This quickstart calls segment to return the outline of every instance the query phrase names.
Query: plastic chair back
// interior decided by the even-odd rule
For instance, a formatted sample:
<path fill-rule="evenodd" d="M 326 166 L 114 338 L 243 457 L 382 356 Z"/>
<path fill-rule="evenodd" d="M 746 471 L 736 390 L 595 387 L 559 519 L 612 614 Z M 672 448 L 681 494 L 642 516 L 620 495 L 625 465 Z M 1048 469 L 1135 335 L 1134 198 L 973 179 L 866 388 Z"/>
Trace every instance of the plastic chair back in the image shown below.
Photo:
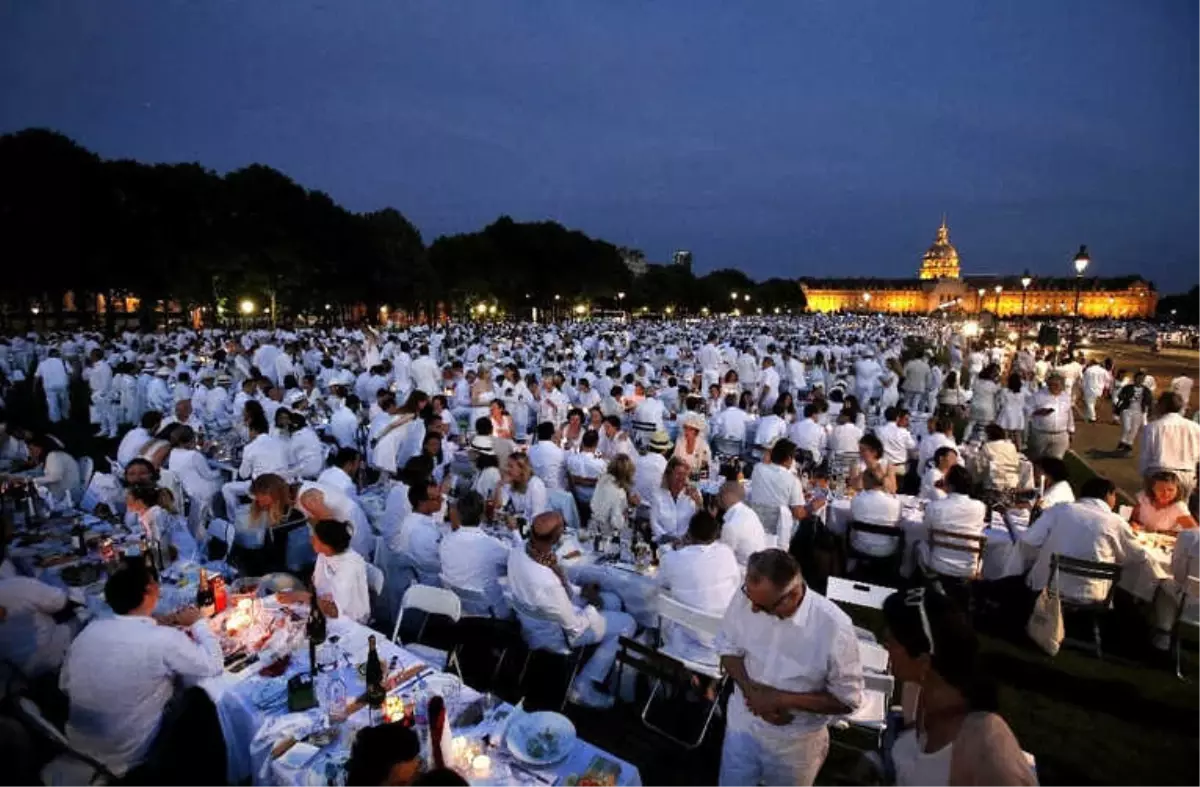
<path fill-rule="evenodd" d="M 683 603 L 666 593 L 659 593 L 656 599 L 656 610 L 660 617 L 670 621 L 692 632 L 707 638 L 713 638 L 718 634 L 723 618 L 722 614 L 712 614 Z"/>
<path fill-rule="evenodd" d="M 829 577 L 826 592 L 826 596 L 830 601 L 873 609 L 881 610 L 885 599 L 896 591 L 895 589 L 863 582 L 854 581 L 838 577 Z"/>
<path fill-rule="evenodd" d="M 78 459 L 78 464 L 81 482 L 81 489 L 87 489 L 92 477 L 94 470 L 94 460 L 89 456 L 84 456 Z"/>

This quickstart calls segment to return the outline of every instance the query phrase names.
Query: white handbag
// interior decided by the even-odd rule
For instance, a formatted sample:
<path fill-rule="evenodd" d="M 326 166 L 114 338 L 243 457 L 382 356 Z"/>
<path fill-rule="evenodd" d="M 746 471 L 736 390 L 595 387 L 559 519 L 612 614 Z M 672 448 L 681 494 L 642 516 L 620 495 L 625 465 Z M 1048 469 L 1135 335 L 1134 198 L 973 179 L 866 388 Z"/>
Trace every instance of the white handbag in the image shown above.
<path fill-rule="evenodd" d="M 1060 597 L 1057 588 L 1057 571 L 1039 595 L 1026 626 L 1027 634 L 1036 644 L 1051 656 L 1056 655 L 1065 636 Z"/>

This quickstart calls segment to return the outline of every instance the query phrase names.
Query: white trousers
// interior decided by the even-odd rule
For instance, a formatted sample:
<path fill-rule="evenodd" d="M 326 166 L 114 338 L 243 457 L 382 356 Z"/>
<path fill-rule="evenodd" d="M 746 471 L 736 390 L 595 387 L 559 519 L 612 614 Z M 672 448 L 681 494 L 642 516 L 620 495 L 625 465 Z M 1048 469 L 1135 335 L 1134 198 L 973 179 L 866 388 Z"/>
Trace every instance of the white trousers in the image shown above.
<path fill-rule="evenodd" d="M 629 614 L 619 611 L 609 611 L 620 609 L 620 600 L 615 594 L 601 593 L 602 600 L 605 610 L 600 613 L 605 621 L 605 631 L 601 634 L 591 627 L 574 644 L 579 645 L 599 644 L 592 655 L 578 673 L 576 683 L 583 687 L 581 692 L 585 694 L 590 690 L 595 690 L 595 684 L 601 683 L 607 678 L 613 667 L 620 645 L 619 640 L 621 636 L 630 637 L 636 632 L 637 624 Z"/>
<path fill-rule="evenodd" d="M 221 493 L 225 503 L 225 513 L 229 521 L 236 522 L 236 513 L 238 509 L 238 498 L 242 495 L 248 494 L 251 485 L 251 481 L 231 481 L 222 486 Z"/>
<path fill-rule="evenodd" d="M 1085 418 L 1090 422 L 1096 420 L 1096 404 L 1099 394 L 1095 393 L 1091 393 L 1084 389 L 1083 395 L 1083 399 L 1085 407 Z"/>
<path fill-rule="evenodd" d="M 1120 443 L 1127 445 L 1133 445 L 1142 427 L 1145 423 L 1145 415 L 1143 411 L 1128 408 L 1121 412 L 1120 418 L 1122 430 L 1121 434 Z"/>
<path fill-rule="evenodd" d="M 739 690 L 729 699 L 729 722 L 724 736 L 718 785 L 812 785 L 828 754 L 829 744 L 828 730 L 823 726 L 813 731 L 799 732 L 792 729 L 792 725 L 777 727 L 751 715 L 744 705 L 744 699 Z"/>
<path fill-rule="evenodd" d="M 1030 459 L 1035 459 L 1044 456 L 1050 456 L 1061 459 L 1069 448 L 1069 436 L 1067 432 L 1049 433 L 1030 429 L 1029 440 L 1027 454 Z"/>
<path fill-rule="evenodd" d="M 46 388 L 45 393 L 47 404 L 49 421 L 56 423 L 69 417 L 69 399 L 68 388 Z"/>

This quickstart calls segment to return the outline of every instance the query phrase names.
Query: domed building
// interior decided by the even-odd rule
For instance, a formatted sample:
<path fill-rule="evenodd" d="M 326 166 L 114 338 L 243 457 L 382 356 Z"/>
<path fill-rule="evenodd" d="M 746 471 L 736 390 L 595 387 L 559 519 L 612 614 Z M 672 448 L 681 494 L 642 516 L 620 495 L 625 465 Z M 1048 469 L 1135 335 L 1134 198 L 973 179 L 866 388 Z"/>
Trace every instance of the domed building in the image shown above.
<path fill-rule="evenodd" d="M 815 312 L 871 312 L 925 314 L 941 311 L 974 314 L 989 312 L 1003 317 L 1054 318 L 1069 316 L 1074 312 L 1076 279 L 1068 277 L 1044 278 L 1030 275 L 1028 287 L 1023 282 L 1024 276 L 970 276 L 962 279 L 958 252 L 950 242 L 948 226 L 944 216 L 933 243 L 922 257 L 917 279 L 848 278 L 838 279 L 800 278 L 800 286 L 806 297 L 808 310 Z M 1117 278 L 1086 277 L 1080 283 L 1079 314 L 1084 317 L 1153 317 L 1159 298 L 1151 283 L 1137 275 Z"/>
<path fill-rule="evenodd" d="M 959 260 L 958 254 L 954 246 L 949 242 L 949 231 L 944 214 L 942 223 L 937 232 L 935 241 L 923 257 L 919 277 L 923 280 L 945 278 L 951 278 L 956 279 L 960 277 Z"/>

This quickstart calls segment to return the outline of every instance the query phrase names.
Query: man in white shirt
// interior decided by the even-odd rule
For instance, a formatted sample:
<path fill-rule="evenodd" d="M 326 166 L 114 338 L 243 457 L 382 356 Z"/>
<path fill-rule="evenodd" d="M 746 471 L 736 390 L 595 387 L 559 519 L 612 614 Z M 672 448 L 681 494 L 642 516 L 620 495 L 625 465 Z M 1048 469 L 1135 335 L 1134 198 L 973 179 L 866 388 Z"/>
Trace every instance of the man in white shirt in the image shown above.
<path fill-rule="evenodd" d="M 564 638 L 570 647 L 597 644 L 595 651 L 578 673 L 569 694 L 569 699 L 576 704 L 597 708 L 611 707 L 614 699 L 600 688 L 615 662 L 620 637 L 634 635 L 637 623 L 627 614 L 619 611 L 619 600 L 609 594 L 601 594 L 595 584 L 578 589 L 571 585 L 557 559 L 555 551 L 564 530 L 563 518 L 556 512 L 546 512 L 533 519 L 530 537 L 525 547 L 511 550 L 508 561 L 509 588 L 529 647 L 561 647 Z"/>
<path fill-rule="evenodd" d="M 328 431 L 329 435 L 333 437 L 341 448 L 354 448 L 357 444 L 358 417 L 357 412 L 358 401 L 357 397 L 350 397 L 344 398 L 331 396 L 329 400 L 332 409 Z"/>
<path fill-rule="evenodd" d="M 407 556 L 417 568 L 418 578 L 421 583 L 437 586 L 440 572 L 440 551 L 441 531 L 432 516 L 442 508 L 442 496 L 440 487 L 429 478 L 426 482 L 416 483 L 409 487 L 408 494 L 411 511 L 394 529 L 386 526 L 382 535 L 389 551 Z"/>
<path fill-rule="evenodd" d="M 222 496 L 225 502 L 227 518 L 234 522 L 239 496 L 246 494 L 252 481 L 262 475 L 269 473 L 278 475 L 286 479 L 289 474 L 289 463 L 286 446 L 283 442 L 269 434 L 269 428 L 264 416 L 256 416 L 249 426 L 251 441 L 243 448 L 242 461 L 238 474 L 239 479 L 226 483 L 222 488 Z"/>
<path fill-rule="evenodd" d="M 702 498 L 697 488 L 689 483 L 689 467 L 685 460 L 674 457 L 668 461 L 667 468 L 664 472 L 664 482 L 655 488 L 649 500 L 651 533 L 656 542 L 673 542 L 684 537 L 692 517 L 702 505 Z"/>
<path fill-rule="evenodd" d="M 926 505 L 924 520 L 926 530 L 931 533 L 936 530 L 957 536 L 981 537 L 986 526 L 988 509 L 984 503 L 969 497 L 972 484 L 969 472 L 959 464 L 950 468 L 943 481 L 947 495 L 944 499 L 932 501 Z M 930 548 L 928 541 L 917 543 L 917 556 L 922 565 L 932 573 L 957 578 L 974 578 L 980 570 L 980 555 L 949 548 Z M 950 537 L 945 539 L 963 546 L 977 547 L 977 543 Z"/>
<path fill-rule="evenodd" d="M 698 357 L 702 373 L 702 385 L 706 390 L 708 386 L 719 382 L 721 361 L 720 353 L 716 345 L 717 334 L 710 333 L 704 346 L 700 349 Z"/>
<path fill-rule="evenodd" d="M 1078 502 L 1060 504 L 1047 509 L 1020 539 L 1024 547 L 1038 550 L 1036 559 L 1026 579 L 1029 589 L 1039 593 L 1051 579 L 1051 555 L 1057 554 L 1076 559 L 1121 564 L 1129 554 L 1137 552 L 1132 530 L 1124 519 L 1112 511 L 1117 499 L 1115 486 L 1109 480 L 1096 476 L 1084 482 Z M 1109 582 L 1060 574 L 1056 584 L 1063 596 L 1073 601 L 1090 602 L 1104 600 L 1109 590 Z"/>
<path fill-rule="evenodd" d="M 766 547 L 766 535 L 758 515 L 744 502 L 745 494 L 745 486 L 735 481 L 728 481 L 721 486 L 719 493 L 719 505 L 723 512 L 720 534 L 720 540 L 732 550 L 738 565 L 745 566 L 750 556 Z"/>
<path fill-rule="evenodd" d="M 59 670 L 76 628 L 68 622 L 58 624 L 54 616 L 68 608 L 70 604 L 66 590 L 29 577 L 13 576 L 0 579 L 0 658 L 18 667 L 24 677 L 36 679 Z"/>
<path fill-rule="evenodd" d="M 712 415 L 710 423 L 711 432 L 714 442 L 714 449 L 720 452 L 741 455 L 745 442 L 748 422 L 750 417 L 738 404 L 738 395 L 729 392 L 724 399 L 724 408 L 719 412 Z"/>
<path fill-rule="evenodd" d="M 537 441 L 529 447 L 527 454 L 536 476 L 542 480 L 548 490 L 563 490 L 567 488 L 566 467 L 566 452 L 554 443 L 555 426 L 549 422 L 541 422 L 537 428 Z"/>
<path fill-rule="evenodd" d="M 671 453 L 673 445 L 666 431 L 660 431 L 651 436 L 646 452 L 638 456 L 635 461 L 634 487 L 643 505 L 649 505 L 656 489 L 661 486 L 668 462 L 667 458 Z"/>
<path fill-rule="evenodd" d="M 921 440 L 918 447 L 918 459 L 917 468 L 918 472 L 923 472 L 930 464 L 937 450 L 943 447 L 958 449 L 954 436 L 954 424 L 952 418 L 935 416 L 930 418 L 927 434 Z"/>
<path fill-rule="evenodd" d="M 409 372 L 414 389 L 422 391 L 430 396 L 441 392 L 438 383 L 440 372 L 436 362 L 430 357 L 428 345 L 421 345 L 418 357 L 412 361 Z"/>
<path fill-rule="evenodd" d="M 637 456 L 637 450 L 629 436 L 621 428 L 620 416 L 612 415 L 604 417 L 604 422 L 601 428 L 598 449 L 598 454 L 608 461 L 614 458 L 619 454 L 624 454 L 635 460 Z"/>
<path fill-rule="evenodd" d="M 851 501 L 851 521 L 865 524 L 891 528 L 895 529 L 895 535 L 868 532 L 855 529 L 850 534 L 850 544 L 857 552 L 873 557 L 882 558 L 895 554 L 899 547 L 902 533 L 899 526 L 902 504 L 896 495 L 887 493 L 884 489 L 884 480 L 877 470 L 868 469 L 861 476 L 863 488 Z"/>
<path fill-rule="evenodd" d="M 69 398 L 68 393 L 69 373 L 56 347 L 51 347 L 46 358 L 39 362 L 34 375 L 41 384 L 47 403 L 49 421 L 56 423 L 69 416 Z"/>
<path fill-rule="evenodd" d="M 917 456 L 917 444 L 908 428 L 909 424 L 909 412 L 902 408 L 886 408 L 885 413 L 886 423 L 876 429 L 876 434 L 883 446 L 883 460 L 895 470 L 898 487 L 902 488 L 908 465 L 909 458 Z"/>
<path fill-rule="evenodd" d="M 1108 371 L 1092 357 L 1082 374 L 1082 391 L 1085 408 L 1085 418 L 1087 422 L 1092 423 L 1096 422 L 1096 403 L 1108 385 L 1109 377 Z"/>
<path fill-rule="evenodd" d="M 787 432 L 787 438 L 794 443 L 798 451 L 807 451 L 811 456 L 813 461 L 818 464 L 823 461 L 827 450 L 828 440 L 828 434 L 824 426 L 819 423 L 821 409 L 818 404 L 809 402 L 804 408 L 804 417 L 789 426 Z M 857 439 L 853 450 L 857 450 Z"/>
<path fill-rule="evenodd" d="M 485 601 L 462 599 L 463 610 L 465 614 L 488 616 L 503 619 L 510 617 L 509 607 L 499 584 L 499 578 L 507 573 L 509 554 L 513 548 L 524 548 L 519 536 L 511 527 L 506 534 L 508 538 L 504 540 L 493 537 L 478 527 L 484 512 L 483 496 L 469 489 L 458 499 L 451 516 L 452 531 L 443 538 L 439 546 L 441 585 L 454 589 L 463 589 L 484 595 Z"/>
<path fill-rule="evenodd" d="M 86 373 L 90 396 L 90 422 L 99 428 L 99 435 L 103 437 L 117 437 L 117 421 L 113 398 L 113 369 L 104 358 L 103 350 L 95 349 L 90 354 L 90 365 Z"/>
<path fill-rule="evenodd" d="M 317 483 L 339 490 L 349 499 L 357 501 L 358 497 L 356 484 L 354 480 L 361 466 L 361 457 L 357 450 L 350 448 L 339 448 L 334 455 L 331 465 L 320 473 L 317 479 Z"/>
<path fill-rule="evenodd" d="M 1169 390 L 1179 395 L 1183 405 L 1180 414 L 1186 416 L 1187 410 L 1187 406 L 1193 386 L 1193 379 L 1186 375 L 1180 375 L 1170 381 Z"/>
<path fill-rule="evenodd" d="M 151 615 L 159 599 L 159 586 L 139 564 L 118 570 L 105 584 L 105 600 L 116 614 L 113 618 L 94 620 L 70 645 L 59 681 L 71 704 L 65 735 L 73 747 L 99 761 L 119 777 L 145 761 L 162 724 L 164 711 L 178 680 L 217 677 L 224 670 L 221 646 L 197 608 L 187 608 L 160 623 Z"/>
<path fill-rule="evenodd" d="M 735 594 L 725 614 L 716 645 L 724 669 L 736 686 L 729 702 L 718 784 L 725 785 L 783 784 L 811 786 L 826 757 L 829 743 L 827 728 L 831 717 L 852 713 L 862 701 L 863 681 L 857 638 L 851 620 L 835 604 L 806 587 L 795 559 L 782 550 L 768 548 L 750 558 L 742 593 Z"/>
<path fill-rule="evenodd" d="M 931 369 L 924 356 L 918 356 L 909 360 L 903 368 L 903 391 L 905 396 L 904 405 L 907 409 L 919 412 L 923 409 L 930 379 Z"/>
<path fill-rule="evenodd" d="M 126 465 L 137 456 L 139 452 L 154 436 L 159 430 L 162 420 L 162 414 L 157 411 L 148 411 L 141 416 L 141 425 L 127 432 L 119 444 L 116 458 L 119 464 Z"/>
<path fill-rule="evenodd" d="M 681 603 L 714 616 L 721 616 L 742 583 L 742 569 L 729 546 L 717 540 L 721 527 L 711 514 L 702 510 L 693 516 L 689 526 L 686 546 L 665 553 L 660 560 L 658 579 L 659 589 Z M 712 637 L 702 637 L 668 623 L 664 623 L 662 651 L 678 658 L 716 666 L 719 660 L 713 646 Z"/>
<path fill-rule="evenodd" d="M 1158 401 L 1159 417 L 1144 426 L 1140 436 L 1139 470 L 1144 478 L 1156 472 L 1165 471 L 1173 473 L 1179 481 L 1182 498 L 1186 501 L 1195 487 L 1197 466 L 1200 461 L 1200 424 L 1183 417 L 1184 401 L 1180 395 L 1172 390 L 1162 393 Z"/>
<path fill-rule="evenodd" d="M 1029 442 L 1026 452 L 1030 460 L 1043 456 L 1050 456 L 1061 459 L 1069 448 L 1071 437 L 1075 429 L 1071 396 L 1064 388 L 1063 377 L 1056 372 L 1048 377 L 1046 390 L 1038 391 L 1029 397 L 1027 407 L 1029 418 Z"/>
<path fill-rule="evenodd" d="M 791 532 L 783 532 L 784 528 L 772 527 L 772 523 L 779 523 L 779 507 L 788 507 L 794 522 L 800 522 L 808 515 L 804 496 L 799 479 L 792 470 L 794 463 L 795 445 L 788 440 L 782 439 L 776 442 L 770 453 L 770 461 L 757 464 L 751 477 L 750 505 L 760 517 L 770 542 L 774 538 L 780 546 L 790 544 Z"/>
<path fill-rule="evenodd" d="M 175 402 L 172 415 L 166 417 L 162 422 L 160 429 L 175 424 L 182 424 L 190 427 L 199 436 L 203 436 L 205 432 L 205 426 L 203 420 L 193 412 L 191 399 L 183 399 Z"/>
<path fill-rule="evenodd" d="M 657 431 L 665 429 L 664 419 L 665 407 L 662 401 L 653 395 L 653 388 L 646 395 L 634 408 L 632 416 L 633 427 L 635 431 L 645 432 L 645 438 Z"/>
<path fill-rule="evenodd" d="M 290 471 L 295 478 L 314 479 L 322 472 L 325 460 L 325 449 L 315 431 L 308 426 L 306 418 L 300 413 L 292 412 L 289 417 L 291 435 L 287 445 Z"/>
<path fill-rule="evenodd" d="M 599 437 L 598 432 L 588 431 L 583 434 L 579 451 L 566 454 L 565 464 L 571 488 L 576 499 L 581 504 L 589 504 L 594 493 L 596 484 L 601 475 L 605 472 L 606 464 L 596 453 Z"/>

